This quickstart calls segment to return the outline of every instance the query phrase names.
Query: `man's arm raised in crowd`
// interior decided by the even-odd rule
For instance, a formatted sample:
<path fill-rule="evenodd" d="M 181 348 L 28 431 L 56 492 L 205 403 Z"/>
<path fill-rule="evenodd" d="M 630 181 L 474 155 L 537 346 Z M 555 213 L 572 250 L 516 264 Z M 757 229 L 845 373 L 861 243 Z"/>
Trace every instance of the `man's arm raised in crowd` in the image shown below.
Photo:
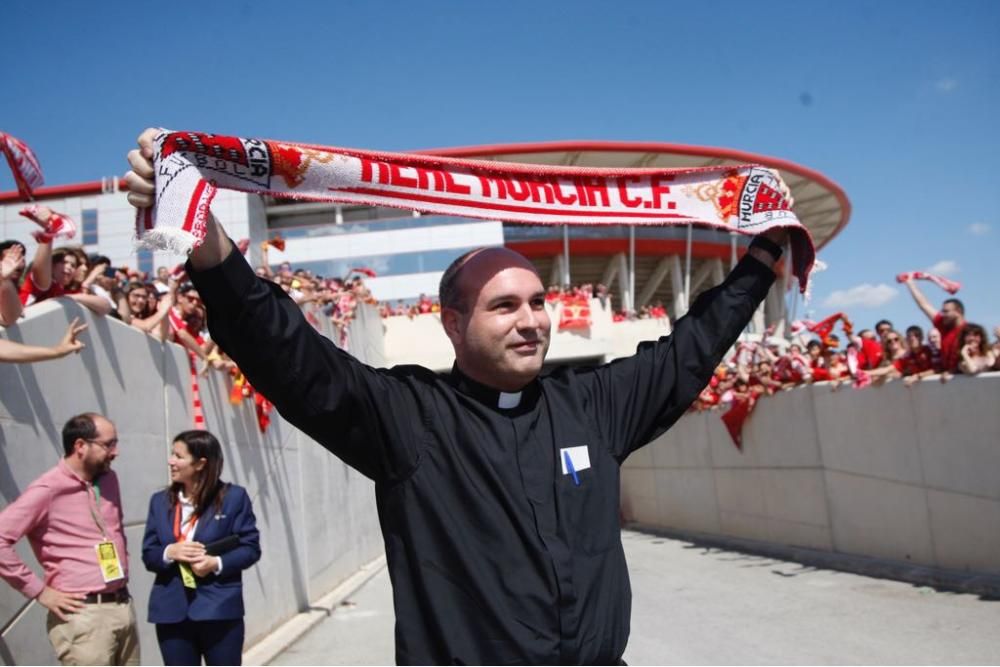
<path fill-rule="evenodd" d="M 32 281 L 37 289 L 41 291 L 49 290 L 52 280 L 52 240 L 43 240 L 39 239 L 30 269 Z M 47 228 L 52 214 L 50 209 L 45 206 L 38 206 L 35 210 L 31 211 L 25 216 L 40 226 L 43 230 Z"/>
<path fill-rule="evenodd" d="M 773 284 L 775 259 L 765 247 L 767 242 L 755 242 L 723 283 L 700 294 L 686 314 L 675 321 L 672 333 L 658 339 L 641 343 L 634 355 L 574 374 L 590 401 L 589 411 L 596 415 L 596 427 L 600 430 L 603 443 L 617 460 L 622 461 L 633 451 L 652 441 L 679 419 L 709 382 L 713 373 L 726 351 L 734 344 Z M 781 247 L 787 239 L 787 231 L 772 230 L 759 236 Z"/>
<path fill-rule="evenodd" d="M 916 285 L 914 280 L 906 280 L 905 283 L 918 307 L 924 312 L 929 319 L 933 322 L 937 314 L 937 311 Z"/>

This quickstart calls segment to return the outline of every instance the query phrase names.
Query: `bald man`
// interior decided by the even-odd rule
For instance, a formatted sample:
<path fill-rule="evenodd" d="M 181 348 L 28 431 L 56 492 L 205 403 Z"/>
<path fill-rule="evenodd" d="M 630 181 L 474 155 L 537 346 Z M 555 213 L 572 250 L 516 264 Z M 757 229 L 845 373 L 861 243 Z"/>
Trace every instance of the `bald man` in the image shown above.
<path fill-rule="evenodd" d="M 439 375 L 417 365 L 380 369 L 367 367 L 319 335 L 278 285 L 258 278 L 214 219 L 210 220 L 205 243 L 191 254 L 187 270 L 207 306 L 212 336 L 288 420 L 340 458 L 374 480 L 396 611 L 396 660 L 402 664 L 615 664 L 621 661 L 629 633 L 631 593 L 619 529 L 619 467 L 629 454 L 667 430 L 697 397 L 768 291 L 786 234 L 777 230 L 757 239 L 723 284 L 701 295 L 669 336 L 641 345 L 634 356 L 595 368 L 564 368 L 540 375 L 551 332 L 542 283 L 530 261 L 506 248 L 479 249 L 460 257 L 445 271 L 440 284 L 441 320 L 457 356 L 452 372 Z M 129 200 L 139 208 L 152 204 L 152 130 L 146 130 L 130 155 Z"/>

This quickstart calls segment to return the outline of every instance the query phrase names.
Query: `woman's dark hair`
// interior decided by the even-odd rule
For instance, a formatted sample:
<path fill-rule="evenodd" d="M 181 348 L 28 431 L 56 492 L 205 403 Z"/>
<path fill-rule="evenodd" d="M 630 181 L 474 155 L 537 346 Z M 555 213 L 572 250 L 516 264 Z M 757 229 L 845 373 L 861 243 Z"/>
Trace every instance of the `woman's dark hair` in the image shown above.
<path fill-rule="evenodd" d="M 194 506 L 196 515 L 202 516 L 210 505 L 214 504 L 217 513 L 221 508 L 226 486 L 220 479 L 224 461 L 221 445 L 214 435 L 205 430 L 190 430 L 179 433 L 172 442 L 181 442 L 185 444 L 193 460 L 206 459 L 206 466 L 196 474 L 190 500 Z M 174 483 L 167 488 L 170 506 L 174 507 L 178 501 L 178 495 L 182 488 L 182 484 Z"/>
<path fill-rule="evenodd" d="M 964 346 L 966 336 L 970 333 L 977 333 L 980 337 L 980 343 L 978 347 L 978 355 L 986 355 L 989 348 L 988 337 L 985 330 L 981 325 L 973 323 L 966 323 L 963 328 L 960 339 L 962 347 Z"/>

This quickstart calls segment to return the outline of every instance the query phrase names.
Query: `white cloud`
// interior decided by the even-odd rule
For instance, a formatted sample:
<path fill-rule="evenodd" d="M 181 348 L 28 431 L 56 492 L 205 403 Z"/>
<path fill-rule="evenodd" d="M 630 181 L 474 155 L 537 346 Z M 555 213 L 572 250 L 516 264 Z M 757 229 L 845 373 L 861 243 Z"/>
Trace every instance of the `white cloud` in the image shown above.
<path fill-rule="evenodd" d="M 970 233 L 975 236 L 984 236 L 990 233 L 992 229 L 991 225 L 984 223 L 973 223 L 967 228 Z"/>
<path fill-rule="evenodd" d="M 851 307 L 874 308 L 884 305 L 898 296 L 899 292 L 896 288 L 886 284 L 873 285 L 866 283 L 844 290 L 834 290 L 823 303 L 824 307 L 837 308 L 847 308 Z"/>
<path fill-rule="evenodd" d="M 934 86 L 937 91 L 943 94 L 947 94 L 958 88 L 958 81 L 950 77 L 946 77 L 935 82 Z"/>
<path fill-rule="evenodd" d="M 932 274 L 943 276 L 952 275 L 959 272 L 959 265 L 953 260 L 941 260 L 925 270 Z"/>

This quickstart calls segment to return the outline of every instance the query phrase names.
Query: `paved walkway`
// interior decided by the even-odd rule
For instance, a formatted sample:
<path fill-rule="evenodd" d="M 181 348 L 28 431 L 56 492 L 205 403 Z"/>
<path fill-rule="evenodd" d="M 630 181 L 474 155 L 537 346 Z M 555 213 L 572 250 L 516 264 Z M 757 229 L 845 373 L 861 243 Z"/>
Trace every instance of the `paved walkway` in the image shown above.
<path fill-rule="evenodd" d="M 632 531 L 622 533 L 633 586 L 632 636 L 624 657 L 629 664 L 1000 664 L 1000 601 L 983 600 L 973 595 L 937 592 L 925 587 L 828 570 L 730 551 L 704 548 L 680 541 Z M 393 616 L 388 576 L 384 568 L 325 619 L 278 656 L 271 664 L 369 665 L 393 663 Z"/>

